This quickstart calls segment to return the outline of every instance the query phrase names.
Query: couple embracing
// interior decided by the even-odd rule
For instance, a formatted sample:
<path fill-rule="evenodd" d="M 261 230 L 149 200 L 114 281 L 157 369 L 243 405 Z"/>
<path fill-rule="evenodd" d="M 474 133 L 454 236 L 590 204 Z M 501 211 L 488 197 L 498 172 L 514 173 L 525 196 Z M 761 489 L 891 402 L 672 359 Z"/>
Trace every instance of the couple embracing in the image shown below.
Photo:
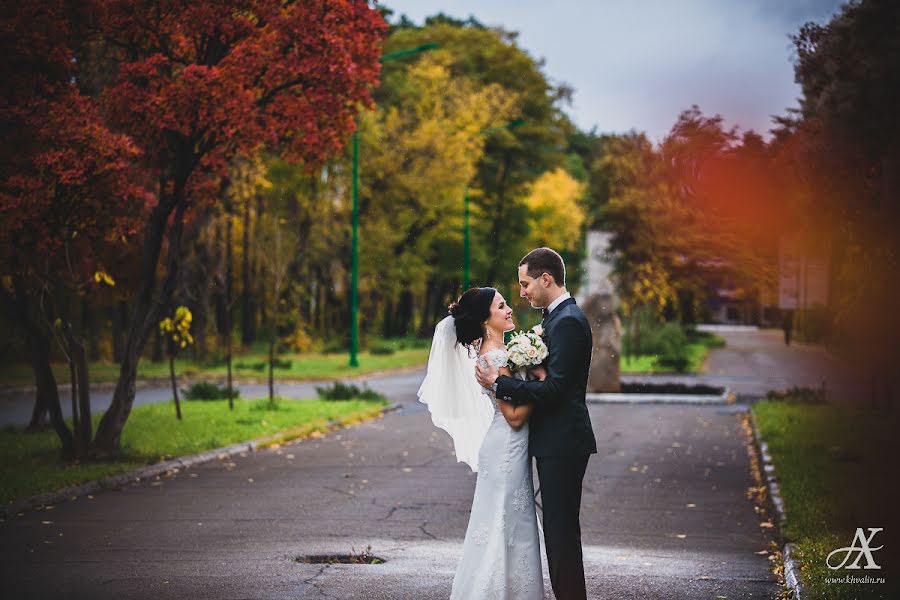
<path fill-rule="evenodd" d="M 589 456 L 597 451 L 585 398 L 592 346 L 591 330 L 586 317 L 565 289 L 565 266 L 559 254 L 548 248 L 537 248 L 526 255 L 518 265 L 519 294 L 544 313 L 540 333 L 548 352 L 541 366 L 511 371 L 503 334 L 513 329 L 512 310 L 499 292 L 489 287 L 468 289 L 450 308 L 450 315 L 437 325 L 426 374 L 418 396 L 429 407 L 433 422 L 452 436 L 458 461 L 466 462 L 478 475 L 462 558 L 454 578 L 451 599 L 543 599 L 539 535 L 533 487 L 531 456 L 536 459 L 542 502 L 543 530 L 552 587 L 557 600 L 586 598 L 579 517 L 583 480 Z"/>

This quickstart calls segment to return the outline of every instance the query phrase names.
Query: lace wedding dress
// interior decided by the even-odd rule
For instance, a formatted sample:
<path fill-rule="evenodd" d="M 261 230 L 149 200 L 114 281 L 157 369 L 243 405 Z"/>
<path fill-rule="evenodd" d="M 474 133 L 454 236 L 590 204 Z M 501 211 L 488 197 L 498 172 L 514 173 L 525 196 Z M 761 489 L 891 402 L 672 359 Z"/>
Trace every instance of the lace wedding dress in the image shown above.
<path fill-rule="evenodd" d="M 517 431 L 511 428 L 497 406 L 497 401 L 489 390 L 484 390 L 494 405 L 494 416 L 478 454 L 478 473 L 470 518 L 465 538 L 462 558 L 454 578 L 451 599 L 466 600 L 486 599 L 535 600 L 544 598 L 539 535 L 535 509 L 531 463 L 528 456 L 528 423 Z M 505 348 L 486 352 L 477 360 L 503 366 L 508 362 Z"/>

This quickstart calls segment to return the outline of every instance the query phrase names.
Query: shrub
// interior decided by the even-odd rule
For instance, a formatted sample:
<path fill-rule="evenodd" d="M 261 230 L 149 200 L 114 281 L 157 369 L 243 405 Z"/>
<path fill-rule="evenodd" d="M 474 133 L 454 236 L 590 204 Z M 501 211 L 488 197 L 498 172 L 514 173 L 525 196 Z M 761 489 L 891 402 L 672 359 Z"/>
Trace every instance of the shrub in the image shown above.
<path fill-rule="evenodd" d="M 260 372 L 264 370 L 268 365 L 267 361 L 260 361 L 249 363 L 240 361 L 235 364 L 235 368 L 247 370 L 252 370 Z"/>
<path fill-rule="evenodd" d="M 695 326 L 689 326 L 685 328 L 685 332 L 690 343 L 698 343 L 702 344 L 708 348 L 723 348 L 727 345 L 724 339 L 714 333 L 707 331 L 698 331 Z"/>
<path fill-rule="evenodd" d="M 228 399 L 228 394 L 227 386 L 220 387 L 215 384 L 207 382 L 198 382 L 185 389 L 181 390 L 186 400 L 213 400 Z M 233 388 L 233 398 L 237 398 L 241 395 L 237 388 Z"/>
<path fill-rule="evenodd" d="M 305 327 L 298 323 L 294 330 L 287 335 L 282 337 L 280 341 L 284 348 L 288 351 L 301 353 L 308 352 L 314 349 L 314 341 L 307 331 Z"/>
<path fill-rule="evenodd" d="M 344 338 L 328 338 L 322 345 L 322 352 L 326 354 L 330 354 L 343 353 L 349 351 L 349 341 Z"/>
<path fill-rule="evenodd" d="M 386 343 L 376 343 L 370 344 L 368 349 L 371 354 L 376 355 L 390 355 L 395 353 L 395 349 L 390 345 Z"/>
<path fill-rule="evenodd" d="M 671 367 L 680 372 L 686 371 L 690 363 L 689 340 L 682 326 L 677 323 L 666 323 L 656 334 L 656 342 L 659 352 L 658 363 L 662 366 Z"/>
<path fill-rule="evenodd" d="M 367 387 L 360 388 L 353 384 L 346 384 L 336 380 L 331 386 L 320 387 L 316 387 L 316 391 L 319 397 L 324 400 L 336 401 L 357 399 L 377 401 L 386 400 L 383 395 Z"/>

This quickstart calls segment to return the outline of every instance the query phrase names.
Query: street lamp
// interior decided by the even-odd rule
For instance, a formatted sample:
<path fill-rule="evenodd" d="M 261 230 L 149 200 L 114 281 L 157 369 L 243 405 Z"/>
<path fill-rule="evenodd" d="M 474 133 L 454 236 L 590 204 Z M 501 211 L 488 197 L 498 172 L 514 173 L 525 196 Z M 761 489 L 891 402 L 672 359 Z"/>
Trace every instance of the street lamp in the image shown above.
<path fill-rule="evenodd" d="M 352 135 L 352 225 L 351 248 L 351 332 L 349 366 L 354 368 L 359 366 L 358 357 L 359 334 L 358 329 L 358 273 L 359 267 L 358 244 L 359 212 L 358 189 L 359 131 L 359 121 L 357 118 L 357 126 Z M 383 55 L 379 59 L 380 63 L 437 48 L 439 44 L 433 43 L 427 43 L 416 47 Z"/>
<path fill-rule="evenodd" d="M 463 262 L 463 291 L 468 290 L 470 283 L 470 264 L 471 260 L 470 249 L 470 229 L 469 218 L 470 214 L 469 203 L 469 185 L 466 183 L 464 195 L 463 246 L 464 253 Z M 476 133 L 473 137 L 485 136 L 500 131 L 512 129 L 521 126 L 526 122 L 522 119 L 518 119 L 504 125 L 488 128 Z"/>

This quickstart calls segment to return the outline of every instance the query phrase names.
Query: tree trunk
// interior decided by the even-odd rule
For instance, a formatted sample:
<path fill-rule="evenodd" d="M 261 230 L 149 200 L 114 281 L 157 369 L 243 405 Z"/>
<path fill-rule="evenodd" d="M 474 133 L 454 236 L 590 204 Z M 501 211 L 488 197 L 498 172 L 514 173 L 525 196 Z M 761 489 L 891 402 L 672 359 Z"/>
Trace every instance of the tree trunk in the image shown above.
<path fill-rule="evenodd" d="M 225 323 L 227 378 L 229 408 L 233 410 L 234 406 L 233 397 L 233 377 L 232 373 L 233 337 L 232 313 L 233 297 L 233 253 L 232 249 L 233 235 L 233 225 L 230 210 L 226 207 L 226 233 L 225 244 L 226 264 L 225 287 Z"/>
<path fill-rule="evenodd" d="M 498 187 L 496 209 L 494 212 L 492 223 L 488 261 L 489 266 L 486 281 L 489 282 L 494 282 L 497 276 L 498 262 L 500 255 L 501 233 L 503 230 L 503 221 L 505 217 L 505 204 L 506 184 L 510 166 L 510 159 L 508 155 L 504 157 L 498 180 Z"/>
<path fill-rule="evenodd" d="M 119 363 L 122 361 L 124 352 L 124 338 L 125 328 L 127 324 L 127 304 L 124 300 L 116 303 L 112 310 L 112 339 L 113 361 Z"/>
<path fill-rule="evenodd" d="M 385 305 L 383 311 L 382 334 L 383 338 L 388 338 L 392 337 L 393 329 L 393 301 L 388 297 L 385 301 Z"/>
<path fill-rule="evenodd" d="M 70 379 L 70 400 L 72 416 L 72 422 L 74 437 L 74 446 L 76 455 L 81 456 L 85 453 L 79 433 L 80 429 L 80 418 L 77 399 L 78 379 L 74 361 L 71 354 L 68 362 Z"/>
<path fill-rule="evenodd" d="M 157 329 L 160 312 L 163 306 L 167 305 L 174 289 L 179 271 L 181 242 L 185 209 L 184 188 L 185 176 L 177 181 L 172 196 L 162 196 L 159 203 L 154 209 L 146 227 L 140 270 L 142 282 L 141 289 L 137 296 L 131 320 L 122 363 L 112 402 L 99 424 L 92 451 L 96 457 L 111 457 L 119 454 L 121 434 L 134 402 L 136 376 L 140 355 L 151 332 Z M 168 251 L 166 277 L 156 299 L 156 271 L 167 226 L 167 222 L 174 209 L 175 213 L 168 234 Z M 160 190 L 165 190 L 167 182 L 161 181 Z"/>
<path fill-rule="evenodd" d="M 35 396 L 35 403 L 33 409 L 31 418 L 25 431 L 32 432 L 42 431 L 48 423 L 48 411 L 41 394 L 36 391 Z"/>
<path fill-rule="evenodd" d="M 57 382 L 54 377 L 50 362 L 50 348 L 49 341 L 44 338 L 31 336 L 29 345 L 31 349 L 31 359 L 37 390 L 38 403 L 44 406 L 50 415 L 50 421 L 61 441 L 63 456 L 68 457 L 74 456 L 74 437 L 66 425 L 62 414 Z"/>
<path fill-rule="evenodd" d="M 87 455 L 91 442 L 92 425 L 90 414 L 90 398 L 89 379 L 87 373 L 87 354 L 84 342 L 75 336 L 67 301 L 61 284 L 57 283 L 55 295 L 60 317 L 59 321 L 64 345 L 69 360 L 74 446 L 76 456 L 83 457 Z"/>
<path fill-rule="evenodd" d="M 393 334 L 396 336 L 405 336 L 409 333 L 413 319 L 414 301 L 412 292 L 404 285 L 397 308 L 396 316 L 394 320 L 394 327 Z"/>
<path fill-rule="evenodd" d="M 78 406 L 79 423 L 75 430 L 77 442 L 75 447 L 80 449 L 79 454 L 86 454 L 91 445 L 92 433 L 92 419 L 90 401 L 90 393 L 87 354 L 84 342 L 77 338 L 69 331 L 69 344 L 70 352 L 73 358 L 75 374 L 78 384 L 77 402 Z"/>
<path fill-rule="evenodd" d="M 176 415 L 178 420 L 182 420 L 182 416 L 175 374 L 174 357 L 174 352 L 169 352 L 170 379 L 176 410 Z"/>
<path fill-rule="evenodd" d="M 74 456 L 74 441 L 62 415 L 58 387 L 50 362 L 50 342 L 40 326 L 31 318 L 29 311 L 30 299 L 26 297 L 24 281 L 18 276 L 12 276 L 13 293 L 9 293 L 4 286 L 0 286 L 0 302 L 9 317 L 9 321 L 22 327 L 26 333 L 30 359 L 35 379 L 36 390 L 36 405 L 33 413 L 45 410 L 49 413 L 50 421 L 60 440 L 64 457 Z"/>
<path fill-rule="evenodd" d="M 242 291 L 241 322 L 241 341 L 243 346 L 248 346 L 252 344 L 254 335 L 252 324 L 252 298 L 251 287 L 252 283 L 250 271 L 250 201 L 248 198 L 244 203 L 243 222 L 242 249 L 243 253 L 242 258 Z"/>
<path fill-rule="evenodd" d="M 262 268 L 260 264 L 259 257 L 255 256 L 251 264 L 251 274 L 258 287 L 255 296 L 255 301 L 252 307 L 254 313 L 258 312 L 258 317 L 255 316 L 253 320 L 253 337 L 255 338 L 258 330 L 257 323 L 261 329 L 268 325 L 268 317 L 266 313 L 267 306 L 265 288 L 265 279 L 262 275 Z M 263 196 L 257 196 L 256 217 L 257 223 L 261 223 L 263 218 L 264 211 Z M 260 228 L 255 231 L 256 236 L 260 236 Z"/>
<path fill-rule="evenodd" d="M 222 272 L 222 256 L 220 252 L 223 248 L 222 240 L 224 236 L 223 232 L 224 224 L 222 220 L 218 220 L 216 226 L 214 244 L 217 266 L 215 271 L 216 275 L 214 279 L 215 285 L 214 299 L 215 307 L 215 321 L 217 334 L 224 339 L 226 329 L 225 325 L 226 319 L 225 315 L 227 310 L 224 287 L 224 278 Z"/>
<path fill-rule="evenodd" d="M 274 404 L 274 371 L 275 351 L 274 353 L 275 345 L 275 334 L 273 328 L 270 334 L 269 345 L 269 362 L 268 385 L 269 402 Z"/>
<path fill-rule="evenodd" d="M 151 361 L 154 363 L 158 363 L 163 361 L 164 355 L 164 342 L 161 336 L 154 336 L 153 347 L 151 355 Z"/>

